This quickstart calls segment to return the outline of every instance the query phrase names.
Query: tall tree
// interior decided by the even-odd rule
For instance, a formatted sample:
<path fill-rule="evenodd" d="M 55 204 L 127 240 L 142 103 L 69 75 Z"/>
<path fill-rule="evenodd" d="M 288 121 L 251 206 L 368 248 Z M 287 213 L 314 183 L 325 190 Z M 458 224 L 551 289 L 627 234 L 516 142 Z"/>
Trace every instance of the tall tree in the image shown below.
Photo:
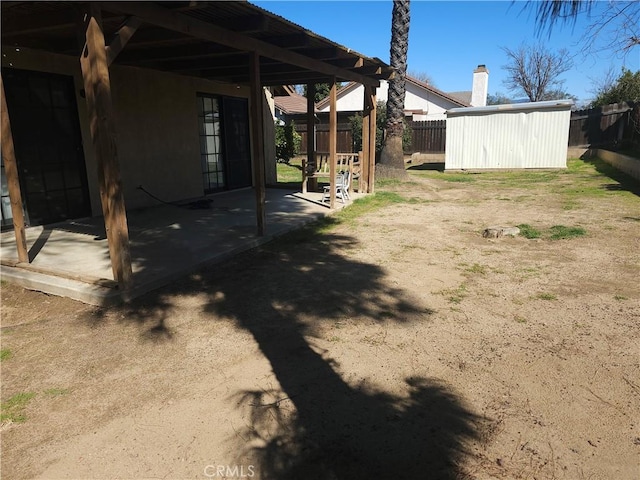
<path fill-rule="evenodd" d="M 554 53 L 547 49 L 542 45 L 532 46 L 524 44 L 513 50 L 503 46 L 509 62 L 501 68 L 507 71 L 507 76 L 504 81 L 505 86 L 510 90 L 525 94 L 533 102 L 548 99 L 549 93 L 562 91 L 563 80 L 559 79 L 561 75 L 572 68 L 573 63 L 568 51 L 564 48 Z"/>
<path fill-rule="evenodd" d="M 524 9 L 535 9 L 537 26 L 540 33 L 545 29 L 550 33 L 555 24 L 568 23 L 574 26 L 578 16 L 586 16 L 590 20 L 581 41 L 584 53 L 594 53 L 598 51 L 608 51 L 625 54 L 635 47 L 640 47 L 640 2 L 636 0 L 599 2 L 595 0 L 530 0 L 526 2 Z M 598 8 L 593 8 L 597 4 Z"/>
<path fill-rule="evenodd" d="M 627 69 L 623 68 L 620 76 L 613 84 L 600 90 L 591 105 L 593 107 L 625 102 L 640 102 L 640 71 L 633 72 Z"/>
<path fill-rule="evenodd" d="M 487 101 L 487 105 L 493 105 L 510 104 L 514 101 L 512 99 L 505 95 L 500 92 L 496 92 L 496 94 L 492 95 L 493 94 L 488 94 Z"/>
<path fill-rule="evenodd" d="M 329 96 L 331 85 L 328 83 L 316 83 L 315 86 L 315 94 L 314 103 L 317 103 Z M 307 95 L 307 87 L 305 83 L 302 90 L 303 91 L 302 95 L 306 97 Z M 340 88 L 343 84 L 340 82 L 338 82 L 336 87 Z"/>
<path fill-rule="evenodd" d="M 387 115 L 384 144 L 381 154 L 380 163 L 391 169 L 398 170 L 398 173 L 405 174 L 402 142 L 404 126 L 404 104 L 406 88 L 407 55 L 408 49 L 410 15 L 409 0 L 393 0 L 390 54 L 390 65 L 395 71 L 395 76 L 389 82 L 389 87 L 386 111 Z"/>
<path fill-rule="evenodd" d="M 436 87 L 435 86 L 435 84 L 431 75 L 423 71 L 409 71 L 408 76 L 428 85 Z"/>

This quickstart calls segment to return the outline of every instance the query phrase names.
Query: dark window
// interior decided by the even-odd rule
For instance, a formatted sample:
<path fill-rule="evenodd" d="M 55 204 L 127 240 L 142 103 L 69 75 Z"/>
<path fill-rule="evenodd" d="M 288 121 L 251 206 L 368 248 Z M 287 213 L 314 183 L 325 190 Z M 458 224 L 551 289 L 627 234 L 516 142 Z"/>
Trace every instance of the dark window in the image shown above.
<path fill-rule="evenodd" d="M 19 177 L 26 208 L 26 222 L 31 225 L 45 224 L 90 215 L 90 206 L 82 144 L 78 120 L 73 77 L 13 69 L 2 69 L 3 77 L 15 149 Z M 10 223 L 10 213 L 3 168 L 2 195 L 2 225 Z"/>
<path fill-rule="evenodd" d="M 225 188 L 225 171 L 222 152 L 221 135 L 220 107 L 218 98 L 212 96 L 198 95 L 198 114 L 200 145 L 200 152 L 203 177 L 204 192 L 209 193 Z"/>

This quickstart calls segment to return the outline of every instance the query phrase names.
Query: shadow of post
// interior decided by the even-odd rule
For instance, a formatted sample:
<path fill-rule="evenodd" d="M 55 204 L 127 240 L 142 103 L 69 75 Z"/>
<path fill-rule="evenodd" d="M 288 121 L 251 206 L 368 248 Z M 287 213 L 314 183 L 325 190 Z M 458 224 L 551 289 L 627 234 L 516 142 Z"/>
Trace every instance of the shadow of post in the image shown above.
<path fill-rule="evenodd" d="M 395 322 L 405 323 L 428 322 L 433 312 L 398 288 L 390 286 L 383 270 L 378 266 L 356 260 L 343 253 L 358 248 L 356 240 L 348 236 L 320 234 L 308 228 L 257 250 L 247 253 L 165 289 L 150 294 L 126 307 L 128 319 L 143 322 L 160 314 L 162 323 L 171 307 L 171 298 L 184 293 L 207 292 L 205 314 L 213 318 L 229 318 L 251 334 L 268 361 L 278 382 L 278 388 L 236 392 L 233 403 L 251 419 L 246 429 L 233 439 L 241 463 L 255 464 L 257 477 L 264 479 L 320 479 L 425 478 L 450 479 L 465 478 L 462 465 L 470 441 L 477 439 L 481 419 L 467 409 L 451 390 L 439 380 L 416 376 L 404 379 L 403 385 L 394 385 L 394 391 L 384 391 L 364 375 L 348 375 L 360 379 L 355 383 L 346 381 L 348 372 L 340 372 L 340 365 L 312 341 L 321 328 L 339 321 L 362 326 Z"/>

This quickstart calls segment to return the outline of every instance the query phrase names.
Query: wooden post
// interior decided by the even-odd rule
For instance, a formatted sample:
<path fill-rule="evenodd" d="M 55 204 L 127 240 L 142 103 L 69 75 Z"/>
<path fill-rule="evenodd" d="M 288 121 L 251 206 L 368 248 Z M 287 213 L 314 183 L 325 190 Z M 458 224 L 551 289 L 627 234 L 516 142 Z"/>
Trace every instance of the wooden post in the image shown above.
<path fill-rule="evenodd" d="M 251 56 L 250 73 L 250 96 L 251 110 L 250 114 L 253 145 L 252 166 L 254 178 L 254 185 L 256 196 L 257 232 L 258 236 L 262 236 L 265 234 L 266 220 L 266 212 L 265 205 L 266 201 L 265 184 L 265 165 L 263 129 L 263 114 L 262 110 L 263 100 L 263 90 L 261 85 L 260 70 L 260 55 L 256 52 L 252 52 Z"/>
<path fill-rule="evenodd" d="M 371 91 L 370 87 L 364 85 L 363 119 L 362 126 L 362 158 L 360 158 L 360 168 L 361 170 L 358 189 L 360 193 L 368 193 L 369 164 L 370 146 L 370 131 L 371 109 L 370 97 Z"/>
<path fill-rule="evenodd" d="M 307 127 L 307 159 L 306 164 L 303 165 L 303 179 L 302 192 L 307 194 L 308 186 L 313 190 L 317 190 L 317 178 L 307 178 L 308 171 L 315 171 L 316 165 L 315 142 L 315 101 L 316 85 L 310 82 L 307 86 L 307 113 L 306 117 Z"/>
<path fill-rule="evenodd" d="M 376 89 L 372 87 L 370 96 L 371 108 L 369 126 L 369 152 L 368 175 L 368 193 L 375 193 L 375 171 L 376 149 L 376 132 L 377 112 Z"/>
<path fill-rule="evenodd" d="M 329 133 L 330 177 L 330 208 L 334 210 L 336 201 L 336 190 L 337 158 L 337 86 L 336 77 L 334 76 L 331 81 L 330 98 Z"/>
<path fill-rule="evenodd" d="M 132 269 L 126 211 L 118 161 L 110 82 L 100 7 L 97 3 L 89 2 L 86 23 L 85 37 L 86 41 L 80 60 L 83 77 L 92 142 L 96 158 L 100 193 L 111 262 L 114 278 L 122 289 L 128 289 L 132 283 Z"/>
<path fill-rule="evenodd" d="M 2 156 L 4 160 L 5 171 L 9 193 L 13 224 L 16 241 L 18 258 L 20 262 L 29 263 L 29 257 L 27 249 L 24 216 L 22 196 L 19 181 L 19 177 L 9 116 L 2 76 L 0 74 L 0 102 L 1 140 L 2 144 L 1 146 Z"/>

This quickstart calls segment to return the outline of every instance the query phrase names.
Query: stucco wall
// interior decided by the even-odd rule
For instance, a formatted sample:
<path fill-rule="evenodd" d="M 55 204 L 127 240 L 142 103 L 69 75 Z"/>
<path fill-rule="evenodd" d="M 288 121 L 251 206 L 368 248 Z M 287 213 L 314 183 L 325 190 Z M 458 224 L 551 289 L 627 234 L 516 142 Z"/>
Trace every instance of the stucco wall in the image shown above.
<path fill-rule="evenodd" d="M 118 156 L 121 170 L 125 201 L 128 209 L 154 205 L 159 203 L 137 188 L 139 184 L 162 200 L 171 201 L 200 197 L 204 193 L 201 168 L 198 129 L 196 93 L 215 94 L 247 98 L 250 92 L 248 88 L 155 71 L 114 65 L 110 69 L 113 102 L 116 122 L 115 126 Z M 3 48 L 2 66 L 73 76 L 86 164 L 92 211 L 92 215 L 100 215 L 102 211 L 99 196 L 97 171 L 88 124 L 85 99 L 80 96 L 83 84 L 78 58 L 51 54 L 24 49 Z"/>
<path fill-rule="evenodd" d="M 221 94 L 232 96 L 247 96 L 247 90 L 194 78 L 136 68 L 115 66 L 111 70 L 111 78 L 114 108 L 117 122 L 118 151 L 127 206 L 131 208 L 153 205 L 159 203 L 139 189 L 139 184 L 166 202 L 199 197 L 204 194 L 200 156 L 197 113 L 197 93 Z"/>
<path fill-rule="evenodd" d="M 413 120 L 417 121 L 422 120 L 439 120 L 447 118 L 445 114 L 448 109 L 454 108 L 459 106 L 412 83 L 407 82 L 404 106 L 405 111 L 420 111 L 426 113 L 414 113 Z M 344 111 L 353 112 L 362 111 L 364 98 L 364 86 L 358 85 L 342 96 L 337 101 L 337 111 Z M 376 91 L 377 101 L 387 102 L 388 94 L 388 82 L 382 80 Z M 329 112 L 329 105 L 319 110 L 322 112 Z"/>

